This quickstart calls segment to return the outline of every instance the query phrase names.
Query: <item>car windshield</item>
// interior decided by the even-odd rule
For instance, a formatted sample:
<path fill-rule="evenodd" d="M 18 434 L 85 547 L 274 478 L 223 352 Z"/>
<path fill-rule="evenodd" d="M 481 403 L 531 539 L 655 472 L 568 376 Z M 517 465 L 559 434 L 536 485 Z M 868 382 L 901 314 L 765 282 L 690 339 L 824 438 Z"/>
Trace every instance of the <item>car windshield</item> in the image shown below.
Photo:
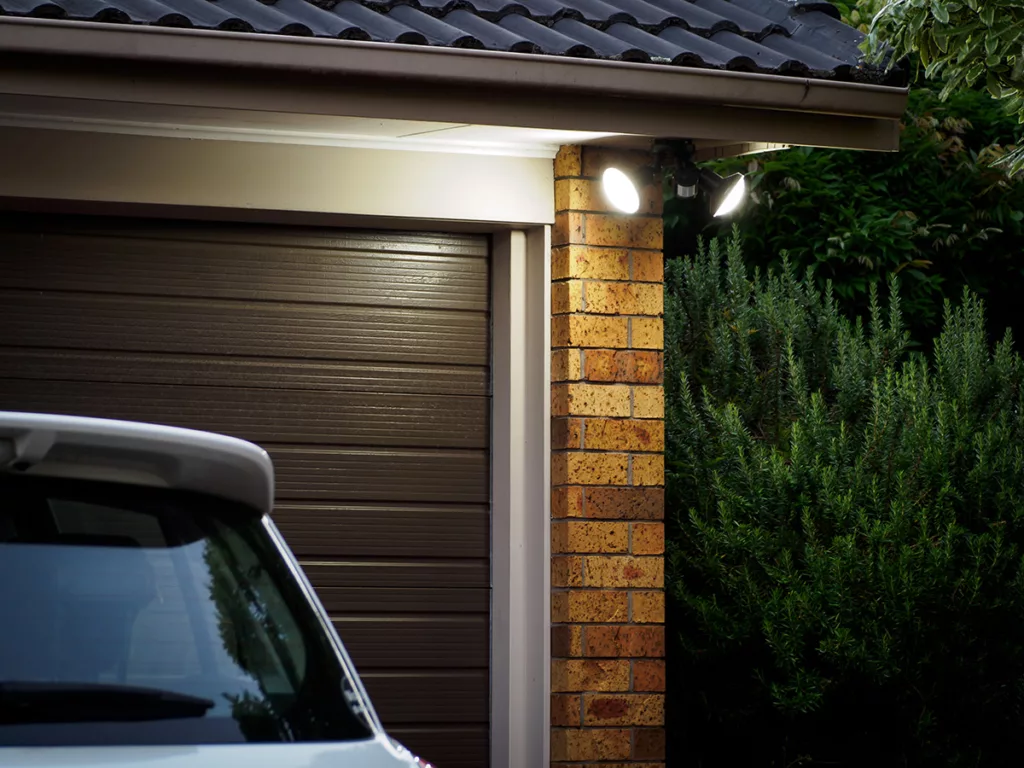
<path fill-rule="evenodd" d="M 348 740 L 369 738 L 372 733 L 353 686 L 316 614 L 257 512 L 204 495 L 110 484 L 0 476 L 0 746 L 50 745 L 179 744 Z"/>

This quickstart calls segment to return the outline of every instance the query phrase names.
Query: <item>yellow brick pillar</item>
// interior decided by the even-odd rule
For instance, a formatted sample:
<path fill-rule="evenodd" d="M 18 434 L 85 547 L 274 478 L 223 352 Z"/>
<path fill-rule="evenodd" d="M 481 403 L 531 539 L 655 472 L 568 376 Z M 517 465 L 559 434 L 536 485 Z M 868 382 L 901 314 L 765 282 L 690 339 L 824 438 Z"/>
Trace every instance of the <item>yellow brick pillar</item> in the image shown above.
<path fill-rule="evenodd" d="M 552 522 L 551 526 L 552 634 L 551 764 L 581 766 L 597 762 L 660 765 L 664 759 L 664 515 L 663 282 L 661 189 L 644 189 L 638 215 L 614 214 L 601 193 L 599 176 L 607 164 L 637 168 L 648 161 L 647 154 L 564 146 L 555 161 L 556 219 L 552 240 Z"/>

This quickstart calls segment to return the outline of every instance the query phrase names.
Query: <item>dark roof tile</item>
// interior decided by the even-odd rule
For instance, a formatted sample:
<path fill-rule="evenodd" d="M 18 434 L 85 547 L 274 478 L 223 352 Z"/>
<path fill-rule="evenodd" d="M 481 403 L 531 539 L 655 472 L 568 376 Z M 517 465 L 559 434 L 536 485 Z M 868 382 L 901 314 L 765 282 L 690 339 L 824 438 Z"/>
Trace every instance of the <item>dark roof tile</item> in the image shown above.
<path fill-rule="evenodd" d="M 555 23 L 554 30 L 580 41 L 592 49 L 598 57 L 643 62 L 649 61 L 650 57 L 643 49 L 632 45 L 619 38 L 614 37 L 574 19 L 565 19 Z"/>
<path fill-rule="evenodd" d="M 429 44 L 459 48 L 482 48 L 483 44 L 471 34 L 425 13 L 408 5 L 399 5 L 391 9 L 388 15 L 395 20 L 422 34 Z"/>
<path fill-rule="evenodd" d="M 289 16 L 279 11 L 273 6 L 268 6 L 256 0 L 209 0 L 213 6 L 248 24 L 257 32 L 311 36 L 313 33 L 311 29 L 300 21 Z"/>
<path fill-rule="evenodd" d="M 711 40 L 725 48 L 746 56 L 760 72 L 769 72 L 773 71 L 805 75 L 809 72 L 807 67 L 791 57 L 729 31 L 723 31 L 712 36 Z"/>
<path fill-rule="evenodd" d="M 738 25 L 733 21 L 698 6 L 688 0 L 650 0 L 650 2 L 666 11 L 670 15 L 681 20 L 690 30 L 704 34 L 709 34 L 724 29 L 732 29 L 739 31 Z"/>
<path fill-rule="evenodd" d="M 721 44 L 715 40 L 699 36 L 682 29 L 669 27 L 661 33 L 660 37 L 676 44 L 685 49 L 704 62 L 703 67 L 724 68 L 742 71 L 753 71 L 757 69 L 756 64 L 749 56 Z"/>
<path fill-rule="evenodd" d="M 593 57 L 597 55 L 594 49 L 579 40 L 540 24 L 526 17 L 519 15 L 508 15 L 499 22 L 502 27 L 510 30 L 522 36 L 537 45 L 541 53 L 555 55 L 566 55 L 576 57 Z"/>
<path fill-rule="evenodd" d="M 801 44 L 792 39 L 781 34 L 772 34 L 760 41 L 763 46 L 790 57 L 794 60 L 804 63 L 811 72 L 845 74 L 856 64 L 844 62 Z"/>
<path fill-rule="evenodd" d="M 773 31 L 784 31 L 783 27 L 776 22 L 762 15 L 752 13 L 735 3 L 724 0 L 694 0 L 694 4 L 701 8 L 733 21 L 743 33 L 757 37 L 761 37 Z M 781 0 L 769 0 L 774 3 Z"/>
<path fill-rule="evenodd" d="M 522 53 L 534 53 L 539 52 L 539 46 L 525 38 L 505 28 L 487 21 L 468 11 L 460 9 L 451 12 L 444 17 L 445 22 L 471 35 L 481 42 L 485 48 L 505 50 Z"/>
<path fill-rule="evenodd" d="M 782 75 L 859 80 L 904 86 L 908 74 L 899 68 L 889 71 L 864 63 L 859 47 L 865 36 L 839 21 L 836 9 L 824 0 L 11 0 L 9 0 L 0 0 L 0 14 L 86 21 L 106 21 L 214 29 L 482 49 L 526 54 L 537 53 L 764 72 Z"/>
<path fill-rule="evenodd" d="M 389 16 L 372 11 L 355 0 L 341 0 L 332 10 L 352 31 L 363 30 L 370 40 L 381 42 L 395 42 L 405 44 L 427 44 L 427 38 L 421 33 L 397 21 Z"/>

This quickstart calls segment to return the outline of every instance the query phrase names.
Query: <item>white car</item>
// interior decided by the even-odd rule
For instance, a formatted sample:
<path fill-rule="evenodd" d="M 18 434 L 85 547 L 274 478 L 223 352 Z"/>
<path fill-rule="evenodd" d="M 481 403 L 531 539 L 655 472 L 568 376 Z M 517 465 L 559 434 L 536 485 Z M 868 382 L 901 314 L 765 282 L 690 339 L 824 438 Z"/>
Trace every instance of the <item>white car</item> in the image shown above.
<path fill-rule="evenodd" d="M 273 465 L 264 450 L 238 439 L 182 429 L 98 419 L 0 412 L 0 766 L 48 767 L 191 768 L 408 768 L 427 765 L 385 734 L 345 650 L 316 595 L 270 517 L 274 488 Z"/>

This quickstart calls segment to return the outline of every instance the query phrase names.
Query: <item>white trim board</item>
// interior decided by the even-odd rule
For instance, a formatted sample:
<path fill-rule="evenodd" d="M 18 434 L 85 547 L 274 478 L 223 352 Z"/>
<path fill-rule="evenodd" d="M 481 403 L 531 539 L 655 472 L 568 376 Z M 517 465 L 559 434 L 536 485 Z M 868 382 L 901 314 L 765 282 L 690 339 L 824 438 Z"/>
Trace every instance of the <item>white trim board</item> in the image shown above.
<path fill-rule="evenodd" d="M 492 417 L 492 666 L 492 768 L 537 768 L 548 764 L 550 707 L 550 459 L 550 292 L 549 227 L 515 231 L 495 236 L 492 257 L 492 379 L 494 383 Z"/>
<path fill-rule="evenodd" d="M 390 217 L 398 228 L 402 220 L 438 220 L 534 226 L 554 222 L 553 163 L 552 159 L 464 154 L 159 137 L 79 131 L 0 127 L 0 197 L 24 199 L 177 206 L 196 208 L 301 212 L 343 216 Z"/>

